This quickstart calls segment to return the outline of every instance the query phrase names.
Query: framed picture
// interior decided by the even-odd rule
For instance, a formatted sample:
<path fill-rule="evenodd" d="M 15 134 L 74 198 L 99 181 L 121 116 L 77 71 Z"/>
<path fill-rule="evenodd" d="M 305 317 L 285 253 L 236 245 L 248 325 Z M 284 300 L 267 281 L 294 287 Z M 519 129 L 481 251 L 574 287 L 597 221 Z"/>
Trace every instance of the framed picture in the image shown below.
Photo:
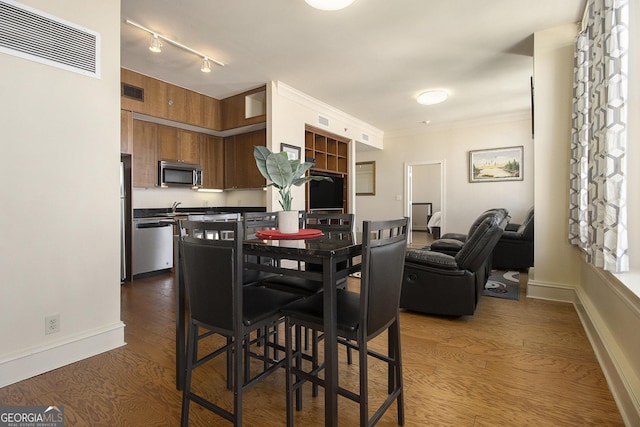
<path fill-rule="evenodd" d="M 519 181 L 523 180 L 523 146 L 501 148 L 469 151 L 469 182 L 475 183 L 480 182 L 511 181 Z"/>
<path fill-rule="evenodd" d="M 296 146 L 289 145 L 284 143 L 281 143 L 281 151 L 287 153 L 289 160 L 300 160 L 301 150 L 301 148 Z"/>

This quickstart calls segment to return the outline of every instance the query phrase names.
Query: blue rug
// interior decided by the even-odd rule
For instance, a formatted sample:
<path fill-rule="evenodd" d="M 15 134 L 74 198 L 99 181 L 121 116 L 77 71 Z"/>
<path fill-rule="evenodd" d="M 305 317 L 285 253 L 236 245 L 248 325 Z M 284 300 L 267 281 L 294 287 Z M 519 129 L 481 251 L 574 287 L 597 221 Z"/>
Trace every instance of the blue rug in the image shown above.
<path fill-rule="evenodd" d="M 483 295 L 488 296 L 506 299 L 519 300 L 520 292 L 519 272 L 513 271 L 493 270 L 487 282 L 483 291 Z"/>

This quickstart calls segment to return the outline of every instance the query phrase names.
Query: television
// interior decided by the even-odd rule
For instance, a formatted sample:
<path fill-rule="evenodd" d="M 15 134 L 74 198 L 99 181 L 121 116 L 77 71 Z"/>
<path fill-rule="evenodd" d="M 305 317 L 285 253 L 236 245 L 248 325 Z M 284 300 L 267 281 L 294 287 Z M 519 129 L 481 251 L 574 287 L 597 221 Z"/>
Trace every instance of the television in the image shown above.
<path fill-rule="evenodd" d="M 341 177 L 331 176 L 332 181 L 323 180 L 321 181 L 309 181 L 309 209 L 339 209 L 343 208 L 344 190 L 344 178 Z"/>

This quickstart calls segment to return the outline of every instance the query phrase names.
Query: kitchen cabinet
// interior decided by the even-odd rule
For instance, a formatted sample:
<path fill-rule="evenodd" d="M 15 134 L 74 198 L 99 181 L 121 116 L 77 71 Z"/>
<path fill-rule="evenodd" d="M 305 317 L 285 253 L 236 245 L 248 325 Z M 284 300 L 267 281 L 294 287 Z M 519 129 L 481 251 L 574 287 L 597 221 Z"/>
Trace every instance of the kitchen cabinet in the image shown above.
<path fill-rule="evenodd" d="M 203 134 L 195 132 L 164 125 L 158 125 L 158 160 L 195 164 L 200 164 L 200 144 Z"/>
<path fill-rule="evenodd" d="M 132 154 L 133 146 L 132 148 L 133 140 L 133 112 L 125 110 L 121 110 L 121 147 L 120 152 L 123 154 Z"/>
<path fill-rule="evenodd" d="M 158 165 L 157 145 L 158 125 L 154 123 L 133 119 L 132 124 L 133 128 L 132 137 L 132 187 L 157 187 L 157 175 Z"/>
<path fill-rule="evenodd" d="M 221 120 L 222 129 L 227 130 L 258 123 L 264 123 L 266 120 L 266 87 L 263 86 L 258 88 L 251 90 L 226 98 L 221 101 Z"/>
<path fill-rule="evenodd" d="M 266 129 L 256 131 L 224 138 L 224 173 L 225 177 L 224 181 L 226 189 L 250 189 L 261 188 L 266 185 L 266 181 L 257 168 L 253 154 L 254 146 L 266 146 Z"/>
<path fill-rule="evenodd" d="M 201 164 L 203 172 L 203 188 L 208 189 L 224 189 L 224 141 L 222 137 L 207 135 L 203 135 L 201 147 Z"/>
<path fill-rule="evenodd" d="M 221 130 L 220 101 L 214 98 L 150 77 L 125 69 L 121 67 L 121 109 L 152 116 L 215 130 Z"/>

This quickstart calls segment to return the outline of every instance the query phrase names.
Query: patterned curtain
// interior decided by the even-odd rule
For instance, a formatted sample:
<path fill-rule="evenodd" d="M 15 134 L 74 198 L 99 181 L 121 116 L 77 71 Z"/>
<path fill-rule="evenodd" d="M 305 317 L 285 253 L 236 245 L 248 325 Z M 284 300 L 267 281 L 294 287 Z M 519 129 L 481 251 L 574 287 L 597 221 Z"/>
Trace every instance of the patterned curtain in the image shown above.
<path fill-rule="evenodd" d="M 628 62 L 628 24 L 629 9 L 628 0 L 589 0 L 588 6 L 589 10 L 587 28 L 577 37 L 575 51 L 573 124 L 571 147 L 570 182 L 569 241 L 587 251 L 589 263 L 607 270 L 617 272 L 628 271 L 627 210 L 627 171 L 626 156 L 627 134 Z"/>

